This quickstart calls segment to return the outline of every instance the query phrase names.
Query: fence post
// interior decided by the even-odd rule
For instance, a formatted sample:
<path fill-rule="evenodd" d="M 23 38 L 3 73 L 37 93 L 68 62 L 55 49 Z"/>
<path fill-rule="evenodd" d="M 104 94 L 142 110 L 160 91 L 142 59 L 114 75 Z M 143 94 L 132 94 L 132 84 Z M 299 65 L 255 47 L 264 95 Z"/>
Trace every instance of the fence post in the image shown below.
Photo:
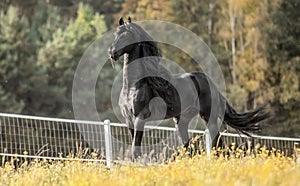
<path fill-rule="evenodd" d="M 298 156 L 298 152 L 299 144 L 300 143 L 296 142 L 295 141 L 294 145 L 293 149 L 294 147 L 294 152 L 293 153 L 295 157 L 295 160 L 297 164 L 300 164 L 300 160 Z"/>
<path fill-rule="evenodd" d="M 208 129 L 206 129 L 205 132 L 205 139 L 206 151 L 207 157 L 210 157 L 211 152 L 211 148 L 212 144 L 211 137 Z"/>
<path fill-rule="evenodd" d="M 106 164 L 109 169 L 111 167 L 112 155 L 112 140 L 111 135 L 110 120 L 105 120 L 104 123 L 104 127 L 105 143 L 105 148 Z"/>

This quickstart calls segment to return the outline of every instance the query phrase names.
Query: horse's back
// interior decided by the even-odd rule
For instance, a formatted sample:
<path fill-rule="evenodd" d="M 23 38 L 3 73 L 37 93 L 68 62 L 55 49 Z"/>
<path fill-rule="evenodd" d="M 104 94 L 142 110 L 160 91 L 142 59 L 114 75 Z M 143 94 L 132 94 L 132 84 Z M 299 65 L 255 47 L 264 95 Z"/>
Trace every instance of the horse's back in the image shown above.
<path fill-rule="evenodd" d="M 195 96 L 197 98 L 199 105 L 199 111 L 200 115 L 209 118 L 212 106 L 212 99 L 217 100 L 219 103 L 219 92 L 213 83 L 206 74 L 205 74 L 201 72 L 193 72 L 191 73 L 186 73 L 181 75 L 180 77 L 183 78 L 187 79 L 191 82 L 194 87 L 194 89 L 197 92 Z"/>

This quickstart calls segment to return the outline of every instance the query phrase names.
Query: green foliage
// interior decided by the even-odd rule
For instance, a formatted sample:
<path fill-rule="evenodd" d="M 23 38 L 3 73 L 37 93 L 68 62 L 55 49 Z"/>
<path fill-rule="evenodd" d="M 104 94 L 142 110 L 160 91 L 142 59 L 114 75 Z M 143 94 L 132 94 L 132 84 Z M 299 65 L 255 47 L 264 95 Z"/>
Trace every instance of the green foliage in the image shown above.
<path fill-rule="evenodd" d="M 0 73 L 1 80 L 0 95 L 1 102 L 0 107 L 2 112 L 22 113 L 40 115 L 62 117 L 73 117 L 72 111 L 71 98 L 73 78 L 75 70 L 85 50 L 94 40 L 98 38 L 106 31 L 106 27 L 103 16 L 93 12 L 89 6 L 81 4 L 79 5 L 76 19 L 72 20 L 68 20 L 60 17 L 58 9 L 46 4 L 40 0 L 35 9 L 37 16 L 31 19 L 31 25 L 26 16 L 19 16 L 19 10 L 11 5 L 6 11 L 1 11 L 0 34 L 0 50 L 1 48 L 0 63 L 1 68 Z"/>
<path fill-rule="evenodd" d="M 6 13 L 3 11 L 0 12 L 0 81 L 1 79 L 0 92 L 1 96 L 0 109 L 7 112 L 20 113 L 25 107 L 27 103 L 30 98 L 30 91 L 36 89 L 36 85 L 43 82 L 43 79 L 38 79 L 35 77 L 39 76 L 39 71 L 35 70 L 34 59 L 31 48 L 32 43 L 30 36 L 30 27 L 26 17 L 18 15 L 18 10 L 13 7 L 9 7 Z"/>
<path fill-rule="evenodd" d="M 124 0 L 103 0 L 99 1 L 91 0 L 79 0 L 82 2 L 91 6 L 94 10 L 102 15 L 104 15 L 105 22 L 108 28 L 114 28 L 116 25 L 116 19 L 119 19 L 120 15 L 115 15 L 118 14 L 122 11 L 122 4 Z M 132 6 L 132 4 L 129 4 L 129 6 Z"/>
<path fill-rule="evenodd" d="M 277 10 L 271 13 L 272 25 L 266 28 L 266 32 L 268 33 L 268 47 L 269 45 L 268 54 L 269 62 L 272 70 L 269 74 L 269 81 L 273 89 L 276 98 L 272 104 L 276 114 L 273 120 L 277 129 L 275 133 L 279 133 L 286 136 L 294 135 L 299 137 L 300 133 L 299 125 L 300 119 L 300 75 L 300 45 L 299 47 L 300 39 L 300 25 L 298 19 L 300 15 L 299 9 L 300 7 L 300 2 L 296 0 L 292 0 L 290 1 L 279 1 Z M 269 132 L 274 134 L 274 131 Z"/>
<path fill-rule="evenodd" d="M 40 49 L 38 55 L 38 66 L 45 68 L 49 77 L 49 84 L 58 87 L 62 91 L 60 95 L 64 100 L 57 109 L 57 115 L 61 117 L 73 117 L 71 100 L 72 94 L 72 86 L 74 74 L 77 66 L 84 52 L 91 43 L 106 31 L 106 26 L 102 16 L 93 13 L 92 9 L 88 5 L 79 4 L 76 19 L 69 22 L 65 29 L 59 28 L 52 34 L 52 39 L 47 41 L 43 48 Z"/>
<path fill-rule="evenodd" d="M 281 104 L 286 104 L 290 99 L 300 100 L 300 85 L 299 87 L 300 79 L 299 73 L 300 69 L 300 53 L 299 55 L 300 48 L 299 44 L 300 38 L 300 27 L 299 22 L 295 21 L 300 15 L 298 10 L 300 3 L 292 0 L 288 2 L 282 1 L 280 4 L 280 6 L 276 12 L 272 14 L 273 23 L 274 23 L 273 27 L 269 28 L 269 44 L 270 48 L 269 53 L 270 63 L 274 70 L 275 76 L 273 76 L 272 82 L 276 87 L 275 92 L 278 97 Z"/>

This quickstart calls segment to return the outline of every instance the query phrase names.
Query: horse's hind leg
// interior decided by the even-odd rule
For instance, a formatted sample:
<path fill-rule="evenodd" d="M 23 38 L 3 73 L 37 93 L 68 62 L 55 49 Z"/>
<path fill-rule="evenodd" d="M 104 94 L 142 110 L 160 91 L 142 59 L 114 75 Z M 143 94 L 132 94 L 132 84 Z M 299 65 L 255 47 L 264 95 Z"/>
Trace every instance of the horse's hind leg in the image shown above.
<path fill-rule="evenodd" d="M 208 130 L 209 130 L 211 141 L 210 139 L 211 143 L 210 146 L 213 147 L 222 147 L 222 141 L 220 137 L 220 133 L 219 131 L 220 127 L 218 121 L 218 117 L 214 117 L 215 116 L 211 117 L 204 117 L 205 122 L 206 120 Z"/>
<path fill-rule="evenodd" d="M 179 140 L 182 145 L 184 145 L 184 147 L 187 147 L 189 142 L 189 138 L 188 131 L 189 122 L 190 122 L 192 118 L 190 117 L 178 116 L 173 118 L 175 123 L 175 125 L 178 135 Z"/>

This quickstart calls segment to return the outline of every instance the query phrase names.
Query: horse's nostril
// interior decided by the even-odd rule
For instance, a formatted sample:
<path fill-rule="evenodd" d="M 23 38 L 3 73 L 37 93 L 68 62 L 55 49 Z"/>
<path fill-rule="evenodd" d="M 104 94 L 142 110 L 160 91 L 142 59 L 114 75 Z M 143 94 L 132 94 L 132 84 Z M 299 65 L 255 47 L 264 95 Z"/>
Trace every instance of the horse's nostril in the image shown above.
<path fill-rule="evenodd" d="M 108 54 L 111 56 L 113 52 L 113 48 L 111 46 L 108 50 Z"/>

